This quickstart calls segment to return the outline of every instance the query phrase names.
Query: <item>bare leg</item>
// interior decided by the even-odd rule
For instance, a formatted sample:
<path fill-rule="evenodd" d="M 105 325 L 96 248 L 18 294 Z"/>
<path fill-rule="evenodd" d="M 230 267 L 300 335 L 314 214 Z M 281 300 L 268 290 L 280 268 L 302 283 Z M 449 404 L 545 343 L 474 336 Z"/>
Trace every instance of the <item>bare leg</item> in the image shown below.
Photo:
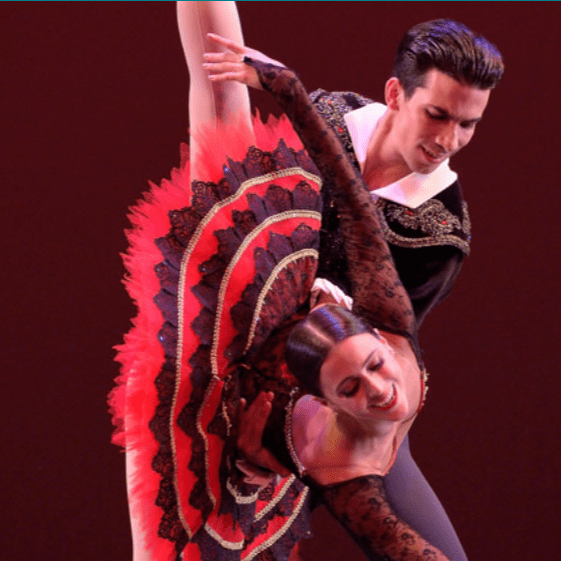
<path fill-rule="evenodd" d="M 177 11 L 179 31 L 190 75 L 189 110 L 191 161 L 191 178 L 204 179 L 199 171 L 200 153 L 196 138 L 202 126 L 213 126 L 219 121 L 226 123 L 235 122 L 243 126 L 251 126 L 251 119 L 249 95 L 246 86 L 236 82 L 211 83 L 202 67 L 202 54 L 224 48 L 212 43 L 207 39 L 207 33 L 212 32 L 243 44 L 243 36 L 235 2 L 229 1 L 179 1 L 177 5 Z"/>

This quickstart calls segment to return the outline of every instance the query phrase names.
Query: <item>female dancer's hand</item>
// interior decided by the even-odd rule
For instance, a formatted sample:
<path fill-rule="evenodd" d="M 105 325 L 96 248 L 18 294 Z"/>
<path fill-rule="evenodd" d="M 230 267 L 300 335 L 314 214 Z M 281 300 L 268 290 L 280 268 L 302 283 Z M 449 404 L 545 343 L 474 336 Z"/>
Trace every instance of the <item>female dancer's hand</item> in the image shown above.
<path fill-rule="evenodd" d="M 250 87 L 261 90 L 263 89 L 259 80 L 256 70 L 243 62 L 244 56 L 281 67 L 285 66 L 281 63 L 272 59 L 257 50 L 246 47 L 231 40 L 212 33 L 208 33 L 207 37 L 216 43 L 226 47 L 231 52 L 217 52 L 205 53 L 203 56 L 204 60 L 203 67 L 209 71 L 209 79 L 214 82 L 228 81 L 230 80 L 237 81 Z"/>

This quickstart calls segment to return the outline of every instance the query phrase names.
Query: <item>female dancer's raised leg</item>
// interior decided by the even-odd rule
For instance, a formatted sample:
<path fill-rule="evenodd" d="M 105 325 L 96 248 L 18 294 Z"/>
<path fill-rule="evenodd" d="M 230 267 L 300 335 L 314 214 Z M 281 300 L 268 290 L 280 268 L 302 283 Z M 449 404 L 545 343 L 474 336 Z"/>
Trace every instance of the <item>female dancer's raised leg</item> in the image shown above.
<path fill-rule="evenodd" d="M 206 39 L 209 32 L 215 33 L 243 44 L 241 27 L 234 1 L 178 1 L 177 6 L 177 14 L 180 37 L 188 67 L 190 80 L 189 99 L 190 149 L 191 179 L 205 180 L 201 157 L 199 138 L 202 128 L 215 126 L 219 123 L 234 123 L 251 130 L 251 118 L 249 94 L 246 86 L 237 82 L 212 83 L 203 67 L 203 53 L 226 49 Z"/>

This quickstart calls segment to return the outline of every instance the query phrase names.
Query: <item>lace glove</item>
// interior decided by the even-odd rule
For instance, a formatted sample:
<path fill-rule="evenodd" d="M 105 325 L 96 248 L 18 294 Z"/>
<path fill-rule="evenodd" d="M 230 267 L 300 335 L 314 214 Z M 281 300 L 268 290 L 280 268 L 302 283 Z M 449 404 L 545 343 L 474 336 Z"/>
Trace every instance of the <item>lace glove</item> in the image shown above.
<path fill-rule="evenodd" d="M 389 561 L 450 561 L 441 551 L 431 545 L 408 525 L 397 517 L 387 501 L 382 478 L 378 476 L 371 475 L 317 488 L 327 508 L 349 533 L 369 558 L 381 556 Z"/>
<path fill-rule="evenodd" d="M 345 241 L 345 246 L 349 260 L 349 272 L 354 302 L 353 310 L 374 326 L 409 337 L 414 334 L 414 316 L 411 303 L 395 269 L 389 248 L 384 238 L 378 218 L 377 211 L 360 175 L 352 164 L 335 133 L 331 129 L 311 102 L 305 89 L 295 72 L 287 68 L 265 63 L 246 57 L 244 61 L 256 70 L 263 88 L 272 93 L 287 115 L 311 157 L 323 176 L 333 182 L 335 201 L 340 212 Z"/>

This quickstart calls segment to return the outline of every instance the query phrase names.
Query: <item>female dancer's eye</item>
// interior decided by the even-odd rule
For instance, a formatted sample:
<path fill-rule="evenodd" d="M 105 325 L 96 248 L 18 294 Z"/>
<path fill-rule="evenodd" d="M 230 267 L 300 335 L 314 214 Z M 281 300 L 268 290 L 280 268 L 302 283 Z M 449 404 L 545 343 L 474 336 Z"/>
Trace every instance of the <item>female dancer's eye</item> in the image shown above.
<path fill-rule="evenodd" d="M 354 379 L 355 380 L 351 380 L 344 384 L 343 388 L 339 392 L 344 396 L 349 398 L 352 397 L 357 393 L 359 388 L 359 384 L 360 384 L 358 380 Z"/>
<path fill-rule="evenodd" d="M 368 366 L 368 371 L 373 372 L 375 372 L 381 369 L 384 364 L 384 359 L 379 359 L 381 360 L 373 361 Z"/>

